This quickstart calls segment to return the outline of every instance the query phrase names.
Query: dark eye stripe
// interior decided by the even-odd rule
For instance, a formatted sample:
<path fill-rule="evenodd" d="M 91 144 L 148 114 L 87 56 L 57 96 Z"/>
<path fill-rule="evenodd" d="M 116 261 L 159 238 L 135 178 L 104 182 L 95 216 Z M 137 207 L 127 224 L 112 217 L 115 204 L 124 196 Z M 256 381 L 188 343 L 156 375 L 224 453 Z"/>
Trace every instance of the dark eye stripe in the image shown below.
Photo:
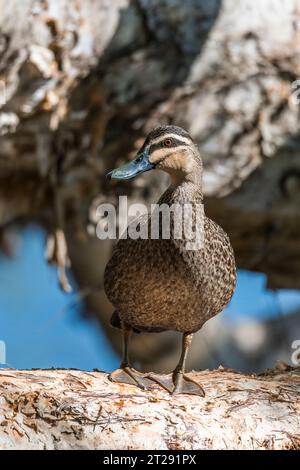
<path fill-rule="evenodd" d="M 179 146 L 188 146 L 188 144 L 182 141 L 175 138 L 170 138 L 171 144 L 166 147 L 164 145 L 164 139 L 159 142 L 155 144 L 152 144 L 149 149 L 149 154 L 150 154 L 159 149 L 164 148 L 169 148 L 167 149 L 175 148 Z"/>

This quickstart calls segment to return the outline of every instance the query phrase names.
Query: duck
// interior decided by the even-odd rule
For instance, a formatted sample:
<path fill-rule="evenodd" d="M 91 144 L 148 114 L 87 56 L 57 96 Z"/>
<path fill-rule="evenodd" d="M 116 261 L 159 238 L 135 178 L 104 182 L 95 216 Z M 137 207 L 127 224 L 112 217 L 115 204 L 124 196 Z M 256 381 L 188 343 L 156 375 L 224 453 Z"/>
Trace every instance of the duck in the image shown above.
<path fill-rule="evenodd" d="M 104 274 L 104 289 L 115 310 L 111 318 L 111 324 L 123 331 L 123 355 L 120 367 L 109 375 L 110 381 L 135 385 L 144 389 L 154 382 L 172 394 L 184 393 L 204 396 L 205 392 L 201 384 L 195 381 L 186 374 L 186 362 L 194 333 L 201 329 L 205 323 L 224 309 L 230 301 L 236 286 L 236 267 L 234 253 L 228 236 L 220 226 L 205 215 L 202 185 L 203 165 L 199 149 L 188 132 L 178 126 L 168 125 L 155 128 L 148 135 L 133 161 L 111 171 L 107 175 L 108 179 L 121 180 L 129 180 L 144 172 L 160 170 L 169 174 L 169 185 L 156 204 L 154 210 L 149 214 L 143 214 L 129 224 L 125 233 L 119 239 L 106 266 Z M 171 374 L 163 375 L 150 372 L 144 373 L 133 368 L 129 358 L 129 345 L 132 334 L 145 332 L 158 333 L 171 330 L 182 334 L 181 354 L 177 365 Z M 182 209 L 189 208 L 184 220 L 190 221 L 190 231 L 177 233 L 175 229 L 176 223 L 176 215 L 181 212 L 174 210 L 166 218 L 171 228 L 166 235 L 161 228 L 165 216 L 160 217 L 155 237 L 151 236 L 150 226 L 154 219 L 154 213 L 162 208 L 173 209 Z M 130 236 L 133 222 L 141 234 L 147 232 L 148 236 L 134 237 Z"/>

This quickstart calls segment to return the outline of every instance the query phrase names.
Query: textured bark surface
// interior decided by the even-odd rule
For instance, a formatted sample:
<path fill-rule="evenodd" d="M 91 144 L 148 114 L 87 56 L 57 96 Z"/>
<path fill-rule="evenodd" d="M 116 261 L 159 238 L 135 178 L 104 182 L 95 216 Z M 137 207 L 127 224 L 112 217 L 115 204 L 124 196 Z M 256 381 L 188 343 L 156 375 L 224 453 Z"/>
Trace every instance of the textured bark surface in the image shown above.
<path fill-rule="evenodd" d="M 223 369 L 193 373 L 193 378 L 201 382 L 206 392 L 206 398 L 183 395 L 173 397 L 154 386 L 146 392 L 129 385 L 112 384 L 106 374 L 98 372 L 84 372 L 73 370 L 41 370 L 19 371 L 8 369 L 0 371 L 0 449 L 196 449 L 300 449 L 300 380 L 299 369 L 289 369 L 281 364 L 278 369 L 260 376 L 248 376 Z"/>

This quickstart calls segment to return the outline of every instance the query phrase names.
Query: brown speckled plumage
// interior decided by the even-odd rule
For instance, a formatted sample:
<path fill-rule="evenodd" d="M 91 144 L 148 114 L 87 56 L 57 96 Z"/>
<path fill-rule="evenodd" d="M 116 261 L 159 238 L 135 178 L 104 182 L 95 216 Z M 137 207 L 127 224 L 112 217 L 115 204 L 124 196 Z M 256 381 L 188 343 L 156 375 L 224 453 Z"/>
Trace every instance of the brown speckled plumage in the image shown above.
<path fill-rule="evenodd" d="M 183 251 L 179 240 L 144 240 L 120 239 L 105 270 L 105 290 L 109 299 L 115 307 L 121 319 L 135 328 L 149 330 L 153 329 L 172 330 L 183 332 L 193 332 L 199 330 L 206 321 L 223 310 L 231 298 L 235 287 L 235 268 L 234 255 L 228 237 L 221 227 L 205 216 L 204 224 L 205 236 L 203 249 Z M 168 204 L 190 202 L 198 203 L 202 201 L 201 184 L 197 187 L 191 182 L 182 182 L 177 186 L 172 184 L 162 196 L 158 202 Z M 148 216 L 142 216 L 140 223 L 149 223 Z"/>
<path fill-rule="evenodd" d="M 223 310 L 230 300 L 235 288 L 236 278 L 234 254 L 228 237 L 221 227 L 204 215 L 204 247 L 197 250 L 185 250 L 185 240 L 146 239 L 120 239 L 105 270 L 105 290 L 109 299 L 116 309 L 113 319 L 114 324 L 118 324 L 118 315 L 120 320 L 136 330 L 153 331 L 173 330 L 185 333 L 192 333 L 200 329 L 205 322 Z M 198 150 L 186 132 L 173 126 L 167 126 L 154 131 L 148 136 L 142 149 L 148 146 L 161 135 L 177 134 L 190 139 L 188 151 L 177 151 L 178 143 L 168 152 L 164 148 L 164 158 L 162 163 L 155 146 L 153 152 L 158 162 L 157 167 L 169 172 L 173 181 L 159 200 L 159 204 L 165 203 L 170 206 L 174 203 L 182 204 L 187 203 L 197 204 L 202 202 L 202 163 Z M 192 159 L 194 167 L 183 170 L 183 175 L 178 165 L 185 165 L 185 159 Z M 139 224 L 150 224 L 149 216 L 142 216 Z M 164 161 L 170 158 L 174 159 L 166 165 Z"/>

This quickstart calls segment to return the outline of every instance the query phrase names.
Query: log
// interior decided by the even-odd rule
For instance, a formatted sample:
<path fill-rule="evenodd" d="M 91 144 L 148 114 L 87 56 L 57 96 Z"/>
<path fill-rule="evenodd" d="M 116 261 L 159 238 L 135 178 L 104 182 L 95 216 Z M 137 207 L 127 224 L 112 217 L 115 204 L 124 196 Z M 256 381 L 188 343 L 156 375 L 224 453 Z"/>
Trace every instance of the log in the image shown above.
<path fill-rule="evenodd" d="M 117 384 L 110 382 L 106 373 L 97 371 L 59 370 L 22 370 L 4 369 L 0 371 L 0 449 L 107 449 L 131 450 L 144 449 L 150 450 L 159 449 L 189 450 L 204 449 L 300 449 L 300 370 L 280 363 L 276 369 L 260 375 L 244 375 L 221 367 L 217 370 L 190 373 L 191 377 L 200 381 L 206 392 L 205 398 L 188 395 L 171 396 L 153 383 L 146 392 L 132 385 Z"/>
<path fill-rule="evenodd" d="M 300 183 L 299 92 L 294 87 L 300 74 L 299 49 L 300 0 L 261 0 L 257 2 L 250 0 L 199 0 L 183 2 L 179 0 L 100 0 L 71 1 L 0 0 L 0 153 L 0 249 L 7 252 L 8 226 L 20 220 L 40 222 L 57 239 L 64 224 L 73 273 L 81 289 L 99 285 L 112 246 L 91 235 L 95 233 L 91 207 L 94 201 L 116 202 L 116 193 L 127 193 L 131 200 L 156 201 L 167 183 L 154 172 L 122 185 L 108 185 L 104 175 L 107 170 L 132 157 L 147 132 L 154 126 L 171 122 L 186 128 L 198 144 L 204 161 L 205 212 L 223 226 L 230 236 L 235 251 L 238 267 L 266 273 L 271 288 L 300 288 L 300 252 L 299 231 Z M 176 353 L 176 337 L 171 333 L 162 337 L 137 335 L 133 342 L 133 354 L 145 369 L 161 363 L 161 369 L 166 368 L 166 350 L 169 361 L 171 351 Z M 100 291 L 87 299 L 88 307 L 98 318 L 116 349 L 121 345 L 117 331 L 108 326 L 112 308 Z M 64 256 L 49 256 L 64 265 L 67 257 L 64 240 L 60 237 Z M 65 217 L 63 225 L 55 209 L 59 204 Z M 61 266 L 61 285 L 69 289 Z"/>

